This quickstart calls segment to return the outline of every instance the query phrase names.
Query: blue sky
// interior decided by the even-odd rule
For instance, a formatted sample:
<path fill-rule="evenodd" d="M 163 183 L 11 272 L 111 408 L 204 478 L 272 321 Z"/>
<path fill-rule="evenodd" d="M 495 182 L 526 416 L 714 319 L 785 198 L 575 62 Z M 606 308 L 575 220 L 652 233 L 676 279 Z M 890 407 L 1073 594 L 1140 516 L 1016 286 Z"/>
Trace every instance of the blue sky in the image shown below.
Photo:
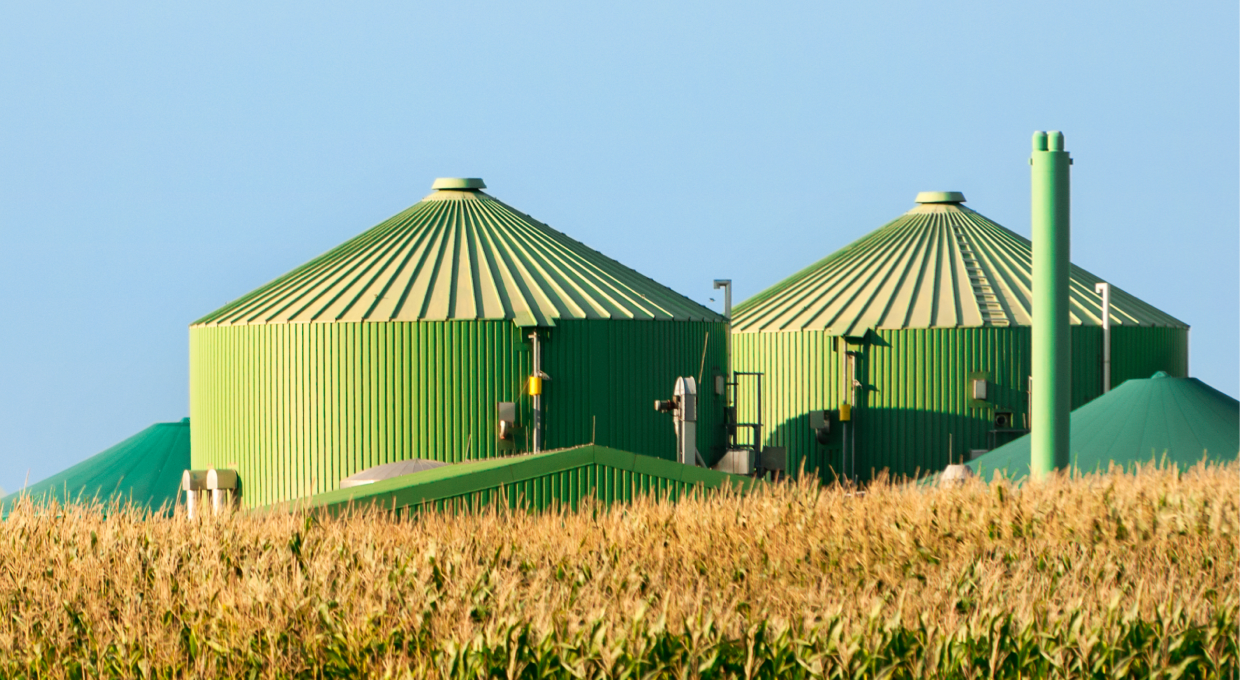
<path fill-rule="evenodd" d="M 187 415 L 187 324 L 421 199 L 438 176 L 482 176 L 494 196 L 691 297 L 707 303 L 712 278 L 732 278 L 742 300 L 906 211 L 920 190 L 961 190 L 975 209 L 1021 234 L 1029 234 L 1029 137 L 1036 128 L 1065 130 L 1073 165 L 1073 262 L 1192 324 L 1192 373 L 1234 397 L 1238 392 L 1240 117 L 1240 17 L 1233 1 L 1189 3 L 782 3 L 625 3 L 612 9 L 597 3 L 149 3 L 5 3 L 0 10 L 0 277 L 7 305 L 0 347 L 0 486 L 11 490 L 46 477 L 149 426 Z"/>

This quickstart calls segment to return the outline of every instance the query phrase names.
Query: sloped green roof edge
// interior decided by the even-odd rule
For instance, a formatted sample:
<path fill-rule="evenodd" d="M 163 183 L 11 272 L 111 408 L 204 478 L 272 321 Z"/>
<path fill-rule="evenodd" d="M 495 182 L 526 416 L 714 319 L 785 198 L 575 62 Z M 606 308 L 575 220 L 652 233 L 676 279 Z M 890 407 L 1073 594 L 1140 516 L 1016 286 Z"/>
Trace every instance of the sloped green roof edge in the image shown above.
<path fill-rule="evenodd" d="M 747 491 L 756 481 L 752 478 L 691 466 L 597 445 L 585 445 L 579 447 L 537 454 L 493 459 L 450 465 L 389 479 L 363 486 L 340 489 L 314 496 L 302 502 L 301 507 L 339 510 L 351 504 L 357 506 L 374 505 L 385 508 L 405 508 L 482 491 L 495 489 L 503 485 L 534 480 L 545 476 L 593 465 L 646 475 L 690 486 L 699 485 L 705 488 L 718 488 L 731 485 Z"/>
<path fill-rule="evenodd" d="M 1205 459 L 1212 462 L 1235 461 L 1240 455 L 1240 402 L 1194 378 L 1173 378 L 1159 372 L 1152 378 L 1126 381 L 1120 386 L 1073 411 L 1070 425 L 1069 452 L 1072 468 L 1083 473 L 1105 471 L 1112 462 L 1125 468 L 1137 463 L 1176 464 L 1182 471 Z M 967 463 L 982 478 L 990 479 L 1000 473 L 1011 480 L 1029 476 L 1031 437 L 1026 435 Z"/>
<path fill-rule="evenodd" d="M 113 446 L 56 474 L 0 499 L 0 512 L 6 515 L 20 497 L 28 497 L 37 503 L 54 500 L 62 503 L 117 500 L 156 510 L 165 507 L 169 509 L 176 503 L 183 472 L 190 467 L 190 420 L 186 418 L 179 422 L 157 423 Z"/>

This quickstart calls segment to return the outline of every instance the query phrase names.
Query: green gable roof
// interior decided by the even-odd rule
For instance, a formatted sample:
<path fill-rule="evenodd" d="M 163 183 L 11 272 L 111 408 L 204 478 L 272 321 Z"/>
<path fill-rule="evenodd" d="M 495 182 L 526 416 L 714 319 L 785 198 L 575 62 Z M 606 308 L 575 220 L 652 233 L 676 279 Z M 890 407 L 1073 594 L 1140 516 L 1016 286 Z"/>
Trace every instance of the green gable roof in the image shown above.
<path fill-rule="evenodd" d="M 1148 379 L 1128 380 L 1117 388 L 1073 411 L 1070 426 L 1070 459 L 1073 467 L 1083 472 L 1106 470 L 1112 461 L 1120 465 L 1153 461 L 1178 464 L 1184 470 L 1206 457 L 1212 461 L 1236 460 L 1240 451 L 1240 402 L 1193 378 L 1172 378 L 1160 372 Z M 1002 470 L 1010 479 L 1029 475 L 1031 437 L 1027 435 L 969 462 L 969 466 L 986 478 Z"/>
<path fill-rule="evenodd" d="M 623 501 L 645 492 L 679 493 L 690 487 L 717 488 L 728 485 L 748 488 L 753 479 L 595 445 L 584 446 L 537 454 L 490 459 L 444 466 L 365 485 L 345 488 L 317 495 L 306 501 L 306 507 L 317 507 L 335 511 L 350 506 L 374 505 L 391 509 L 414 508 L 427 504 L 443 508 L 445 502 L 463 501 L 468 505 L 483 504 L 495 499 L 502 489 L 511 505 L 542 509 L 557 503 L 573 505 L 586 496 L 592 496 L 604 502 Z"/>
<path fill-rule="evenodd" d="M 7 513 L 20 496 L 26 495 L 35 500 L 79 501 L 119 499 L 123 501 L 129 500 L 154 510 L 166 504 L 171 508 L 176 502 L 183 472 L 190 467 L 190 426 L 187 418 L 179 422 L 155 424 L 114 446 L 67 469 L 0 500 L 0 509 Z"/>
<path fill-rule="evenodd" d="M 553 326 L 559 319 L 667 320 L 723 321 L 718 314 L 482 192 L 477 178 L 437 179 L 436 190 L 412 207 L 253 292 L 194 322 L 197 326 L 315 322 L 385 321 L 510 320 L 526 326 Z"/>

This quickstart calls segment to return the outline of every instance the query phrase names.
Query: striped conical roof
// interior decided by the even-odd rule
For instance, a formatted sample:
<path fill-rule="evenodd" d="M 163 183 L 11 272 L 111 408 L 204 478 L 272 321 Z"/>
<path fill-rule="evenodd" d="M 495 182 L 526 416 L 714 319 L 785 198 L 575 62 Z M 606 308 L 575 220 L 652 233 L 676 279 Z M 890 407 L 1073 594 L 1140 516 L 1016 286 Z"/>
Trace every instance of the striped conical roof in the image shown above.
<path fill-rule="evenodd" d="M 962 205 L 965 197 L 957 192 L 924 192 L 918 196 L 919 205 L 907 213 L 831 255 L 736 306 L 733 329 L 738 332 L 820 330 L 843 336 L 862 336 L 867 329 L 937 328 L 1032 325 L 1032 242 Z M 1186 328 L 1184 323 L 1112 285 L 1111 290 L 1111 324 L 1119 326 L 1158 326 Z M 1074 265 L 1070 270 L 1070 312 L 1072 324 L 1101 325 L 1101 299 L 1094 286 L 1103 280 Z"/>
<path fill-rule="evenodd" d="M 193 323 L 197 326 L 310 322 L 488 320 L 509 319 L 526 326 L 552 326 L 559 319 L 722 320 L 718 314 L 484 193 L 481 179 L 439 179 L 432 187 L 436 190 L 415 205 L 323 255 Z"/>

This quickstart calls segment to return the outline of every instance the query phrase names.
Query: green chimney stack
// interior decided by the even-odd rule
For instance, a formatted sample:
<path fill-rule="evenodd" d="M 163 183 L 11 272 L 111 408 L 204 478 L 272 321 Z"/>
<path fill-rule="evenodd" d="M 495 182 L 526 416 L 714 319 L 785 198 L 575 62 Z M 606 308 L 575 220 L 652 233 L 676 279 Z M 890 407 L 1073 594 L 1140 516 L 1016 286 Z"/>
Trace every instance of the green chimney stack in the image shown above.
<path fill-rule="evenodd" d="M 1033 287 L 1031 434 L 1031 472 L 1035 478 L 1067 466 L 1071 389 L 1071 344 L 1069 320 L 1070 204 L 1070 154 L 1065 151 L 1063 134 L 1057 131 L 1039 132 L 1034 133 L 1031 163 L 1031 220 Z"/>

